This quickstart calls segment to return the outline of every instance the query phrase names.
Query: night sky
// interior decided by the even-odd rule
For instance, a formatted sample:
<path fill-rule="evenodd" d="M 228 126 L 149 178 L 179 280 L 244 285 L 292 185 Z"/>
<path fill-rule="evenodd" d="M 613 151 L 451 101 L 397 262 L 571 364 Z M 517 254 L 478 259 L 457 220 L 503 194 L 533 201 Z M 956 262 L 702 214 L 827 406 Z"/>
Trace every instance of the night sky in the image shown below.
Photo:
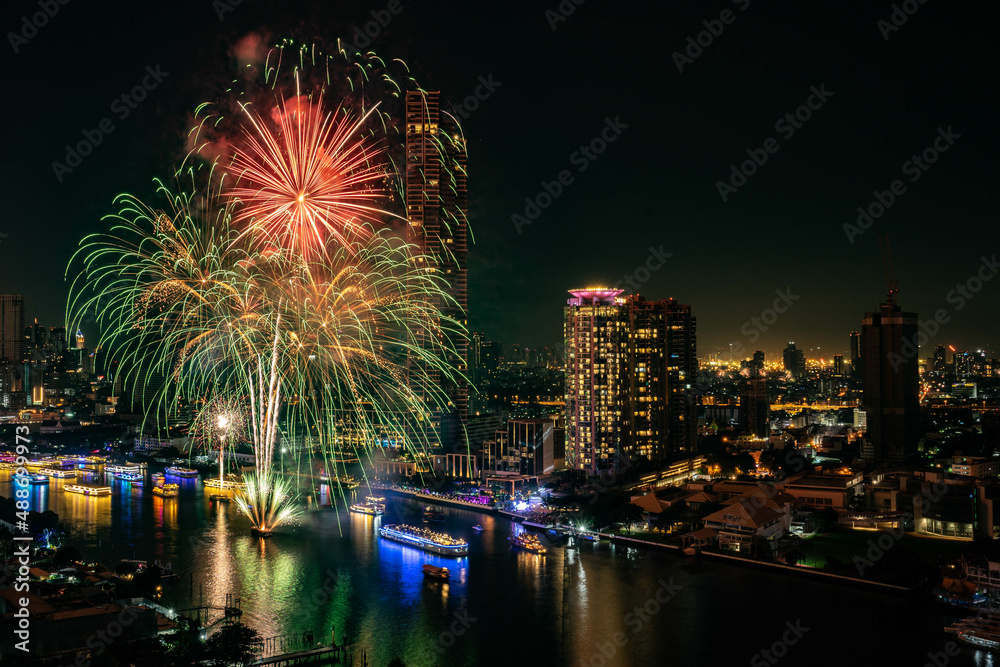
<path fill-rule="evenodd" d="M 1000 279 L 986 281 L 970 301 L 948 293 L 971 278 L 997 250 L 997 53 L 989 47 L 1000 18 L 998 2 L 902 2 L 914 12 L 896 31 L 885 28 L 894 10 L 890 2 L 766 2 L 755 0 L 627 4 L 587 0 L 556 22 L 559 3 L 401 2 L 402 9 L 371 43 L 378 54 L 405 59 L 422 85 L 457 103 L 473 93 L 483 77 L 496 87 L 463 122 L 469 143 L 470 220 L 477 243 L 470 253 L 470 328 L 512 344 L 543 345 L 559 342 L 567 288 L 616 283 L 645 265 L 653 250 L 671 254 L 641 285 L 642 294 L 689 303 L 698 319 L 700 356 L 726 349 L 731 341 L 775 355 L 791 339 L 814 357 L 848 353 L 848 334 L 887 291 L 877 236 L 889 234 L 902 305 L 925 319 L 944 308 L 952 319 L 930 343 L 1000 351 Z M 3 8 L 6 137 L 1 181 L 6 203 L 0 232 L 0 292 L 24 293 L 28 317 L 50 326 L 63 322 L 67 289 L 62 277 L 71 253 L 83 235 L 101 230 L 115 194 L 128 191 L 152 200 L 154 176 L 169 177 L 183 152 L 183 136 L 191 111 L 232 77 L 229 47 L 250 32 L 331 42 L 372 20 L 389 2 L 239 2 L 219 20 L 220 1 L 131 3 L 70 0 L 15 53 L 9 32 L 22 30 L 22 17 L 39 11 L 37 2 L 10 0 Z M 114 117 L 115 130 L 59 183 L 51 165 L 104 117 Z M 168 75 L 126 119 L 117 120 L 110 104 L 157 66 Z M 878 220 L 850 242 L 844 228 L 897 179 L 905 189 Z M 566 169 L 572 181 L 520 234 L 511 219 Z M 768 160 L 724 201 L 716 184 L 748 157 L 748 150 Z M 761 316 L 786 288 L 798 298 L 756 342 L 750 318 Z M 798 129 L 775 123 L 808 102 L 812 87 L 830 92 Z M 903 164 L 933 145 L 940 129 L 952 137 L 933 165 L 923 172 Z M 675 56 L 707 27 L 723 30 L 679 72 Z M 618 134 L 592 162 L 574 153 L 600 135 L 617 118 Z"/>

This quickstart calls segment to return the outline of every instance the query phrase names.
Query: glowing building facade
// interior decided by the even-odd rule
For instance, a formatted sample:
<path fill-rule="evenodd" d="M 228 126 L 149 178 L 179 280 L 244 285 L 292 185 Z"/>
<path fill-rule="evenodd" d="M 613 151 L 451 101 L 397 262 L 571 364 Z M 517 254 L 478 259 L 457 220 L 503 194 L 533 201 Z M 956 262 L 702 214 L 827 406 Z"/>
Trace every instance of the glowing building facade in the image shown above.
<path fill-rule="evenodd" d="M 435 304 L 442 313 L 467 327 L 467 248 L 468 242 L 466 153 L 465 142 L 458 126 L 450 117 L 441 115 L 438 92 L 408 91 L 406 95 L 406 203 L 408 223 L 408 242 L 415 244 L 432 265 L 426 268 L 441 275 L 447 283 L 446 291 L 453 301 Z M 431 369 L 431 380 L 443 386 L 450 403 L 447 411 L 433 413 L 434 432 L 440 434 L 441 444 L 448 448 L 465 445 L 468 410 L 468 384 L 463 380 L 447 382 Z M 465 378 L 468 370 L 468 339 L 456 334 L 449 344 L 455 351 L 454 364 Z M 420 340 L 420 345 L 435 346 L 435 341 Z M 418 338 L 429 334 L 417 331 Z M 411 358 L 410 364 L 422 363 Z"/>
<path fill-rule="evenodd" d="M 566 462 L 569 467 L 597 475 L 606 470 L 619 471 L 642 460 L 660 464 L 695 449 L 697 433 L 697 405 L 692 396 L 692 387 L 697 373 L 696 322 L 689 307 L 672 299 L 649 301 L 638 295 L 623 298 L 617 289 L 571 290 L 564 318 L 566 381 Z"/>
<path fill-rule="evenodd" d="M 625 299 L 620 297 L 623 290 L 614 289 L 571 290 L 565 311 L 564 326 L 566 380 L 566 448 L 567 466 L 577 470 L 584 470 L 592 475 L 621 468 L 622 415 L 625 356 L 628 340 L 628 313 Z"/>

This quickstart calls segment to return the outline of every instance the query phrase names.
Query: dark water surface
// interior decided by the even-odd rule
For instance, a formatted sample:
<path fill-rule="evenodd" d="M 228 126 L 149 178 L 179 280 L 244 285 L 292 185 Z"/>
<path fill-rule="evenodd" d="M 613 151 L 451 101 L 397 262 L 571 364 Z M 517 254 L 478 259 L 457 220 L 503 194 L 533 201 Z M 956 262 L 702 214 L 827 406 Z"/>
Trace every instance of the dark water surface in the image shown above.
<path fill-rule="evenodd" d="M 408 666 L 547 665 L 933 665 L 927 654 L 941 652 L 951 637 L 942 632 L 944 618 L 925 595 L 894 595 L 708 561 L 691 561 L 670 553 L 586 541 L 577 548 L 552 546 L 547 557 L 510 552 L 507 537 L 522 528 L 504 517 L 442 507 L 447 519 L 433 528 L 470 541 L 469 557 L 448 560 L 378 538 L 379 522 L 397 522 L 398 501 L 383 519 L 329 509 L 308 513 L 300 523 L 266 540 L 254 538 L 233 504 L 210 502 L 200 480 L 183 480 L 180 499 L 160 499 L 150 489 L 113 481 L 113 497 L 93 498 L 61 492 L 65 480 L 52 480 L 49 487 L 32 488 L 32 509 L 54 509 L 85 557 L 113 567 L 122 557 L 171 562 L 181 581 L 164 586 L 163 605 L 180 610 L 203 605 L 223 607 L 228 593 L 241 599 L 244 621 L 268 637 L 313 632 L 316 641 L 328 642 L 335 627 L 337 640 L 367 646 L 369 665 L 380 667 L 400 656 Z M 948 665 L 994 665 L 994 655 L 965 648 Z M 450 583 L 426 582 L 420 569 L 425 562 L 450 568 Z M 0 495 L 11 495 L 9 471 L 1 471 Z M 777 643 L 771 662 L 759 653 Z M 222 613 L 206 610 L 210 622 Z M 471 530 L 479 522 L 484 533 Z M 360 647 L 353 656 L 361 664 Z M 796 642 L 785 646 L 783 636 Z"/>

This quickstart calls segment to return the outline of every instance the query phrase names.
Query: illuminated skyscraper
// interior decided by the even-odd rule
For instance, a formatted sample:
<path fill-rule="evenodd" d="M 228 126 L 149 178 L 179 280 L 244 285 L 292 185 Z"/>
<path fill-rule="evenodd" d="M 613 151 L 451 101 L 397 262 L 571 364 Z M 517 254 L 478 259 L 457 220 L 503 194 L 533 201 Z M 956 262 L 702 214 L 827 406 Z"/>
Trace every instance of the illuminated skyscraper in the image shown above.
<path fill-rule="evenodd" d="M 585 289 L 572 291 L 564 312 L 565 365 L 566 371 L 566 459 L 569 467 L 592 475 L 619 469 L 622 463 L 621 454 L 623 387 L 623 368 L 628 340 L 628 311 L 620 289 Z"/>
<path fill-rule="evenodd" d="M 438 92 L 408 91 L 406 95 L 406 203 L 408 222 L 408 238 L 432 264 L 428 269 L 441 275 L 454 302 L 435 304 L 444 314 L 455 319 L 465 327 L 467 323 L 467 245 L 468 241 L 465 140 L 453 119 L 440 113 Z M 450 401 L 447 411 L 432 416 L 444 447 L 464 446 L 468 409 L 468 386 L 466 382 L 445 383 L 438 372 L 430 371 L 431 378 L 441 384 Z M 468 368 L 468 340 L 463 336 L 457 336 L 450 343 L 456 351 L 456 358 L 452 360 L 464 377 Z M 427 332 L 417 332 L 418 343 L 430 346 L 432 341 L 420 338 Z M 411 358 L 410 364 L 421 363 Z"/>
<path fill-rule="evenodd" d="M 85 341 L 83 336 L 82 331 L 78 330 L 76 334 L 75 341 L 75 345 L 76 349 L 81 350 L 85 348 Z"/>
<path fill-rule="evenodd" d="M 675 454 L 694 451 L 697 431 L 696 406 L 690 391 L 697 372 L 696 323 L 690 308 L 671 299 L 650 301 L 639 295 L 621 298 L 621 290 L 605 289 L 571 290 L 565 313 L 567 460 L 569 466 L 596 474 L 603 470 L 620 470 L 643 459 L 659 464 L 671 460 Z"/>
<path fill-rule="evenodd" d="M 24 354 L 24 303 L 22 295 L 0 294 L 0 358 L 5 358 L 13 363 L 22 363 Z"/>
<path fill-rule="evenodd" d="M 912 346 L 917 334 L 917 314 L 903 312 L 895 302 L 895 292 L 890 292 L 887 302 L 881 304 L 879 311 L 866 313 L 863 319 L 861 339 L 864 393 L 863 404 L 867 418 L 867 432 L 862 452 L 863 457 L 870 461 L 888 461 L 895 464 L 901 463 L 915 454 L 919 435 L 919 393 L 918 360 L 915 356 L 904 354 L 903 341 Z"/>
<path fill-rule="evenodd" d="M 654 462 L 666 462 L 674 453 L 694 451 L 697 432 L 697 407 L 690 394 L 691 385 L 697 373 L 696 340 L 696 319 L 691 316 L 690 306 L 681 305 L 672 299 L 649 301 L 639 295 L 627 297 L 628 319 L 628 340 L 624 369 L 627 376 L 624 384 L 622 447 L 624 459 L 631 462 L 642 456 Z"/>

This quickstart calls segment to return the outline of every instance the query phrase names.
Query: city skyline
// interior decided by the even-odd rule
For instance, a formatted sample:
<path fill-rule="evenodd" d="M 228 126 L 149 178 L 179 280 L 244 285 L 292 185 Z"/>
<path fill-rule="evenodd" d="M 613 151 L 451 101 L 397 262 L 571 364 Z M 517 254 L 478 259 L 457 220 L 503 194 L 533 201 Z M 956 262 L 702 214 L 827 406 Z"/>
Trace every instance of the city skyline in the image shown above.
<path fill-rule="evenodd" d="M 644 22 L 589 3 L 553 24 L 541 10 L 532 22 L 492 16 L 457 4 L 439 12 L 400 10 L 370 44 L 420 69 L 468 131 L 470 192 L 469 327 L 493 339 L 539 347 L 560 339 L 559 311 L 566 289 L 588 284 L 633 285 L 649 299 L 674 298 L 697 309 L 702 326 L 701 354 L 725 351 L 732 342 L 776 354 L 791 339 L 804 348 L 846 353 L 845 338 L 886 289 L 876 236 L 886 232 L 892 241 L 902 303 L 922 317 L 944 307 L 953 317 L 935 340 L 960 349 L 997 348 L 1000 317 L 991 305 L 994 280 L 968 300 L 954 289 L 976 275 L 989 248 L 991 202 L 985 185 L 992 158 L 989 105 L 977 71 L 986 54 L 975 38 L 977 25 L 992 24 L 997 8 L 974 5 L 954 10 L 928 5 L 886 38 L 878 24 L 892 9 L 859 2 L 833 9 L 734 5 L 735 19 L 691 64 L 675 57 L 717 14 L 696 5 L 651 8 Z M 182 128 L 160 124 L 161 117 L 182 118 L 218 80 L 207 74 L 232 56 L 232 45 L 266 25 L 276 35 L 293 21 L 270 3 L 242 3 L 219 16 L 211 3 L 191 4 L 202 21 L 147 12 L 124 2 L 110 4 L 111 21 L 69 5 L 36 36 L 7 55 L 14 63 L 12 86 L 24 90 L 64 65 L 59 49 L 90 50 L 101 64 L 101 81 L 64 78 L 10 141 L 18 160 L 5 166 L 7 179 L 30 175 L 23 192 L 12 198 L 1 244 L 0 292 L 24 294 L 28 313 L 49 325 L 62 324 L 66 291 L 62 272 L 81 232 L 97 231 L 112 196 L 124 190 L 151 194 L 159 163 L 178 163 L 185 150 Z M 313 20 L 351 41 L 378 10 L 360 3 L 311 8 Z M 106 115 L 116 127 L 69 173 L 54 174 L 53 163 L 66 163 L 66 146 L 82 139 Z M 755 156 L 769 137 L 781 147 L 723 202 L 717 183 L 736 179 L 729 168 Z M 528 122 L 525 109 L 558 109 L 558 100 L 576 100 L 589 89 L 587 113 L 541 114 L 555 122 Z M 778 289 L 800 298 L 765 331 L 749 323 L 772 306 Z M 613 59 L 585 58 L 594 43 L 627 44 L 632 55 L 625 69 Z M 944 220 L 961 220 L 970 244 L 950 244 L 945 252 L 934 241 Z M 526 198 L 546 203 L 544 183 L 563 191 L 527 225 L 517 226 L 510 218 L 525 215 Z M 194 33 L 192 51 L 166 51 L 150 34 Z M 843 227 L 858 224 L 858 207 L 878 213 L 877 195 L 892 205 L 858 236 Z M 798 128 L 781 119 L 805 105 L 819 106 L 812 87 L 831 94 Z M 947 148 L 925 172 L 902 167 L 936 144 Z M 531 76 L 537 62 L 564 63 L 575 56 L 588 63 Z M 29 260 L 38 238 L 41 229 L 50 266 L 40 270 Z M 152 86 L 132 108 L 118 99 L 143 81 Z M 579 148 L 612 138 L 592 161 Z M 751 45 L 770 45 L 754 60 L 739 57 Z M 59 116 L 71 104 L 80 119 L 67 127 Z M 115 182 L 103 177 L 115 163 L 129 166 Z M 433 43 L 450 43 L 447 54 L 423 47 Z M 782 20 L 813 28 L 787 32 Z M 907 190 L 892 194 L 895 179 Z"/>

